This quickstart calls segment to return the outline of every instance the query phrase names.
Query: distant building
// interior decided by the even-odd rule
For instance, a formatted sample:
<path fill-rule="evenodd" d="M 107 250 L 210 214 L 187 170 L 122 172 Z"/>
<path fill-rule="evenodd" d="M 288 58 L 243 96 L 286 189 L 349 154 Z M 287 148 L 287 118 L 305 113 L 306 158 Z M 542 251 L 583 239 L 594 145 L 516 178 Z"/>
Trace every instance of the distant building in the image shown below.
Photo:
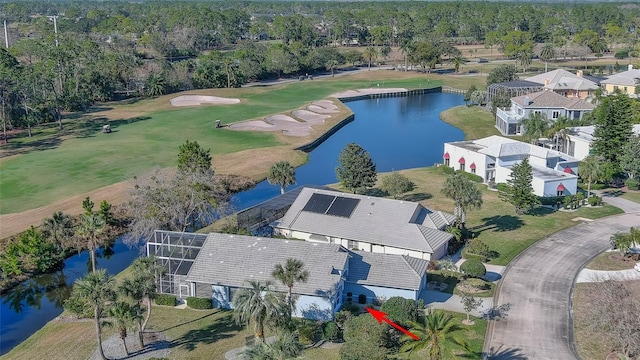
<path fill-rule="evenodd" d="M 553 121 L 561 117 L 565 117 L 569 119 L 576 120 L 582 119 L 585 114 L 591 112 L 596 107 L 592 104 L 579 98 L 568 98 L 549 90 L 544 90 L 538 92 L 511 98 L 511 105 L 509 109 L 502 109 L 498 108 L 496 112 L 496 128 L 504 135 L 518 135 L 522 133 L 523 129 L 520 122 L 533 114 L 539 113 L 545 116 L 549 120 Z"/>
<path fill-rule="evenodd" d="M 589 155 L 590 150 L 594 137 L 595 126 L 583 126 L 579 127 L 568 128 L 565 143 L 563 149 L 566 149 L 567 154 L 581 161 Z M 640 137 L 640 124 L 633 125 L 633 132 Z"/>
<path fill-rule="evenodd" d="M 505 183 L 510 176 L 513 166 L 527 157 L 533 169 L 533 180 L 532 185 L 535 194 L 539 196 L 555 196 L 576 194 L 578 175 L 578 159 L 557 151 L 499 136 L 491 136 L 482 139 L 444 143 L 443 164 L 457 170 L 472 173 L 481 177 L 485 183 Z"/>
<path fill-rule="evenodd" d="M 605 94 L 610 94 L 618 90 L 632 97 L 638 97 L 638 87 L 640 84 L 640 69 L 634 69 L 632 64 L 628 65 L 628 70 L 611 76 L 601 82 L 601 85 Z"/>
<path fill-rule="evenodd" d="M 327 190 L 304 188 L 283 217 L 272 224 L 275 232 L 286 237 L 305 240 L 311 242 L 338 244 L 350 249 L 377 253 L 405 255 L 427 260 L 438 259 L 446 255 L 449 241 L 453 236 L 444 229 L 455 222 L 455 216 L 444 212 L 431 210 L 418 203 L 377 197 L 343 193 Z"/>

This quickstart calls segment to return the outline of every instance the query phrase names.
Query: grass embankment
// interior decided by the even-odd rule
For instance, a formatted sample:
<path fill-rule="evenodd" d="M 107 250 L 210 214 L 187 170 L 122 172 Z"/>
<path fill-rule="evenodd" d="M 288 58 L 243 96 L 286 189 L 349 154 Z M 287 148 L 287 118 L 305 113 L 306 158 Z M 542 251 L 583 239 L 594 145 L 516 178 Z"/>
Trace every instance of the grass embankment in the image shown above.
<path fill-rule="evenodd" d="M 466 140 L 482 138 L 493 135 L 500 135 L 499 131 L 495 128 L 495 118 L 492 113 L 480 107 L 476 106 L 468 107 L 463 105 L 452 108 L 442 112 L 439 117 L 444 121 L 462 130 L 465 134 L 465 138 Z"/>
<path fill-rule="evenodd" d="M 548 235 L 577 224 L 573 219 L 579 217 L 594 219 L 610 215 L 622 213 L 620 209 L 607 205 L 597 208 L 584 207 L 572 212 L 554 211 L 543 208 L 538 209 L 531 214 L 523 215 L 517 215 L 513 206 L 500 200 L 497 192 L 488 190 L 485 185 L 478 185 L 482 190 L 483 204 L 481 209 L 467 211 L 467 227 L 476 233 L 480 239 L 493 250 L 499 253 L 498 257 L 491 260 L 491 264 L 504 265 L 529 246 Z M 404 200 L 419 201 L 424 205 L 432 209 L 453 212 L 454 206 L 453 201 L 443 196 L 441 191 L 446 176 L 437 168 L 430 167 L 400 171 L 416 184 L 416 189 L 410 193 L 404 195 Z"/>
<path fill-rule="evenodd" d="M 618 252 L 607 251 L 599 255 L 590 261 L 585 267 L 589 269 L 596 270 L 611 271 L 632 269 L 637 261 L 626 257 L 622 255 Z"/>

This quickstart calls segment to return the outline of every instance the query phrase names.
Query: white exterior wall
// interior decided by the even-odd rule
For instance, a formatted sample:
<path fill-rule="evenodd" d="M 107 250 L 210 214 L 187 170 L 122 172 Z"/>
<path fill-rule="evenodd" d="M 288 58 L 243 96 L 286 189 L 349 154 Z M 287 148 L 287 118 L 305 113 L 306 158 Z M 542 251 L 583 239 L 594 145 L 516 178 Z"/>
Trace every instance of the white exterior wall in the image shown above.
<path fill-rule="evenodd" d="M 580 161 L 584 160 L 589 154 L 591 146 L 590 142 L 586 140 L 572 135 L 568 135 L 568 140 L 572 143 L 573 147 L 573 155 L 569 151 L 568 154 L 574 157 Z"/>
<path fill-rule="evenodd" d="M 510 178 L 511 173 L 511 169 L 499 166 L 497 166 L 496 169 L 496 175 L 495 182 L 498 183 L 505 183 L 508 181 L 506 180 Z"/>
<path fill-rule="evenodd" d="M 484 182 L 488 181 L 486 172 L 489 158 L 488 156 L 447 143 L 444 143 L 444 153 L 449 153 L 450 157 L 449 166 L 455 170 L 460 170 L 459 158 L 464 157 L 465 161 L 465 172 L 472 173 L 470 166 L 474 162 L 476 166 L 476 172 L 475 174 L 482 177 Z M 443 165 L 445 161 L 443 157 Z"/>
<path fill-rule="evenodd" d="M 577 192 L 577 177 L 573 178 L 563 179 L 549 181 L 544 184 L 544 196 L 557 196 L 557 187 L 561 182 L 565 188 L 564 195 L 575 195 Z"/>

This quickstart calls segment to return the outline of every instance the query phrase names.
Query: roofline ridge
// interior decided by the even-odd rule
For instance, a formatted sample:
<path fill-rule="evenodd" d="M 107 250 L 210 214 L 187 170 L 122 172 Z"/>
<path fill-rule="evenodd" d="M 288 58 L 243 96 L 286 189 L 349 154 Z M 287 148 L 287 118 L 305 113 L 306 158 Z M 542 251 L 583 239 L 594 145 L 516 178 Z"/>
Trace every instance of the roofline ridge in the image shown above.
<path fill-rule="evenodd" d="M 412 271 L 416 276 L 419 279 L 421 279 L 421 277 L 415 269 L 409 263 L 405 257 L 409 256 L 407 255 L 401 255 L 401 257 L 405 263 Z M 420 260 L 422 260 L 421 258 Z"/>

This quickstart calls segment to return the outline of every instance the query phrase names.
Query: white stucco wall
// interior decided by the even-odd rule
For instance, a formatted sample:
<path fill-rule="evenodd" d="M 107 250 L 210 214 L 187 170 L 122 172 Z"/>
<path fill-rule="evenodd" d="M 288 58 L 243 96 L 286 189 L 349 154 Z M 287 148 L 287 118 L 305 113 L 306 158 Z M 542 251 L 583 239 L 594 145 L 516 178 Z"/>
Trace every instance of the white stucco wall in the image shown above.
<path fill-rule="evenodd" d="M 590 142 L 586 140 L 572 135 L 568 135 L 568 139 L 573 145 L 573 154 L 570 153 L 568 154 L 572 156 L 581 161 L 589 155 L 591 144 Z"/>
<path fill-rule="evenodd" d="M 450 158 L 449 162 L 449 166 L 455 170 L 460 170 L 459 159 L 464 156 L 465 162 L 464 172 L 473 173 L 471 170 L 471 164 L 475 163 L 476 167 L 476 171 L 475 174 L 482 177 L 484 182 L 488 182 L 487 174 L 487 170 L 488 163 L 493 163 L 493 159 L 486 155 L 462 148 L 449 143 L 445 143 L 442 163 L 445 164 L 444 153 L 449 153 Z"/>

